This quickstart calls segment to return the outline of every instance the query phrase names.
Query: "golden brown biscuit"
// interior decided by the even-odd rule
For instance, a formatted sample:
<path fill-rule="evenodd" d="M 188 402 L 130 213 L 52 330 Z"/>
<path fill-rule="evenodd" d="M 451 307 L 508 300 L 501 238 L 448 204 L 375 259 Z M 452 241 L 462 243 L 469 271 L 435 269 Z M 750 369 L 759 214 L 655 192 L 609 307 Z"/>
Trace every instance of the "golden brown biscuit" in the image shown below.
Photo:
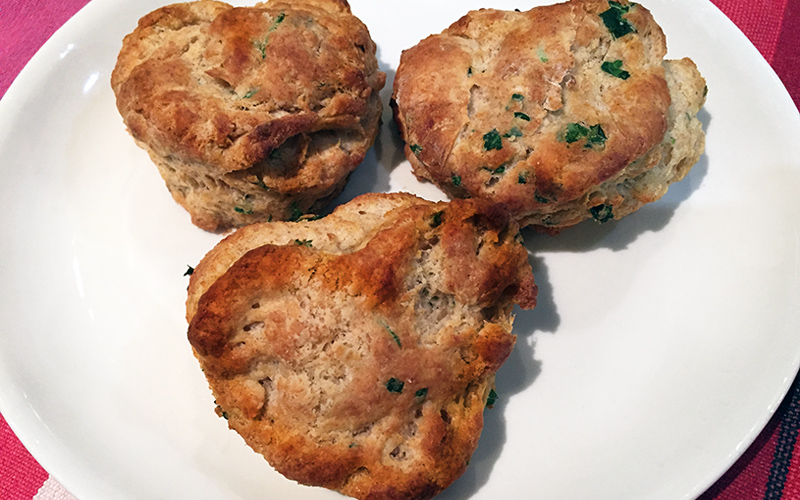
<path fill-rule="evenodd" d="M 705 99 L 705 83 L 691 60 L 663 61 L 666 50 L 665 36 L 647 9 L 640 4 L 602 0 L 573 0 L 517 13 L 488 9 L 470 12 L 439 35 L 432 35 L 404 52 L 394 80 L 393 102 L 395 120 L 406 143 L 405 152 L 418 178 L 430 180 L 453 197 L 484 197 L 504 204 L 521 222 L 554 233 L 590 217 L 602 222 L 621 217 L 662 196 L 670 183 L 681 179 L 698 159 L 704 148 L 704 133 L 696 115 Z"/>
<path fill-rule="evenodd" d="M 290 220 L 324 205 L 342 189 L 350 173 L 362 161 L 378 132 L 381 110 L 379 92 L 385 82 L 385 74 L 378 70 L 375 45 L 363 23 L 352 15 L 346 0 L 273 1 L 238 9 L 221 2 L 203 0 L 165 6 L 140 19 L 138 26 L 124 41 L 111 81 L 119 110 L 134 140 L 151 155 L 175 200 L 190 212 L 193 222 L 203 229 L 216 231 L 269 219 Z"/>
<path fill-rule="evenodd" d="M 527 309 L 535 306 L 536 289 L 525 249 L 519 242 L 518 227 L 509 214 L 482 200 L 458 200 L 451 203 L 433 203 L 405 194 L 366 194 L 338 208 L 325 219 L 295 223 L 265 223 L 248 226 L 228 237 L 206 256 L 192 275 L 187 306 L 188 336 L 216 398 L 218 411 L 252 448 L 263 455 L 280 473 L 301 483 L 326 487 L 359 498 L 423 499 L 437 494 L 463 473 L 478 442 L 483 424 L 483 412 L 497 371 L 513 348 L 515 337 L 511 334 L 514 302 Z"/>

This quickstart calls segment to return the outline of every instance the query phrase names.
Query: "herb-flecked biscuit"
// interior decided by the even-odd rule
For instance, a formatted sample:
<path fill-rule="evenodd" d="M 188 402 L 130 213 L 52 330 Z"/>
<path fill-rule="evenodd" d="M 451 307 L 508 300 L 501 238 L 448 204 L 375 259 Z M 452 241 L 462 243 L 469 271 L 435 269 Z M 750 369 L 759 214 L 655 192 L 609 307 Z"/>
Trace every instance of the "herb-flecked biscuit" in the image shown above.
<path fill-rule="evenodd" d="M 512 350 L 516 337 L 511 334 L 514 302 L 525 308 L 535 307 L 536 291 L 526 249 L 519 242 L 518 226 L 510 215 L 482 199 L 434 203 L 406 194 L 371 194 L 360 196 L 323 219 L 298 222 L 259 223 L 238 230 L 208 253 L 192 273 L 187 303 L 188 337 L 216 398 L 217 410 L 254 450 L 262 454 L 277 471 L 299 483 L 321 486 L 361 499 L 420 499 L 433 497 L 463 473 L 478 442 L 483 424 L 483 412 L 498 370 Z"/>
<path fill-rule="evenodd" d="M 385 74 L 378 69 L 375 45 L 363 23 L 352 15 L 347 0 L 276 0 L 238 9 L 221 2 L 203 0 L 166 6 L 143 17 L 133 32 L 125 37 L 111 80 L 118 108 L 131 135 L 155 162 L 174 199 L 190 213 L 194 224 L 206 230 L 219 231 L 263 220 L 289 220 L 320 208 L 341 191 L 350 173 L 362 162 L 378 132 L 382 107 L 379 92 L 385 83 Z"/>
<path fill-rule="evenodd" d="M 452 197 L 486 197 L 504 205 L 520 222 L 553 233 L 591 217 L 601 222 L 620 218 L 665 195 L 669 184 L 683 178 L 704 151 L 704 134 L 697 113 L 705 101 L 706 83 L 690 59 L 664 60 L 666 45 L 664 34 L 647 9 L 640 4 L 626 1 L 574 0 L 564 3 L 534 8 L 525 12 L 484 9 L 470 12 L 440 34 L 430 36 L 403 53 L 395 76 L 392 103 L 396 122 L 406 143 L 405 152 L 418 178 L 431 180 Z"/>

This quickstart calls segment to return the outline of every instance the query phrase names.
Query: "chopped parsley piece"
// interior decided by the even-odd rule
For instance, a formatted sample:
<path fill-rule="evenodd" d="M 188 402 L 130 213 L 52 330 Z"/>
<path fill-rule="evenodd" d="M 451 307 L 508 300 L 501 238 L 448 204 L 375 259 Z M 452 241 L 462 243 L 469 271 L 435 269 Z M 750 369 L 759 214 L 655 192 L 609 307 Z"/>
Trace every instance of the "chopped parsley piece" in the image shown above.
<path fill-rule="evenodd" d="M 537 56 L 541 62 L 546 63 L 549 61 L 549 60 L 546 53 L 543 48 L 540 45 L 537 49 Z"/>
<path fill-rule="evenodd" d="M 494 175 L 497 175 L 505 173 L 505 165 L 501 165 L 495 169 L 493 169 L 489 167 L 482 167 L 482 169 L 487 171 Z"/>
<path fill-rule="evenodd" d="M 530 117 L 526 114 L 521 112 L 514 112 L 514 117 L 517 118 L 521 119 L 525 121 L 530 121 Z"/>
<path fill-rule="evenodd" d="M 519 128 L 515 127 L 513 127 L 509 130 L 510 131 L 502 136 L 506 138 L 515 137 L 522 137 L 522 133 Z"/>
<path fill-rule="evenodd" d="M 224 411 L 221 412 L 221 417 L 227 420 L 229 419 L 229 415 Z"/>
<path fill-rule="evenodd" d="M 487 151 L 494 149 L 498 150 L 502 149 L 502 139 L 500 134 L 495 128 L 490 131 L 483 136 L 484 144 L 484 149 Z"/>
<path fill-rule="evenodd" d="M 629 5 L 623 5 L 617 2 L 610 0 L 609 3 L 610 8 L 607 10 L 599 14 L 605 25 L 609 30 L 613 38 L 619 38 L 628 34 L 636 31 L 632 24 L 621 16 L 629 11 L 630 7 Z"/>
<path fill-rule="evenodd" d="M 302 239 L 304 240 L 296 239 L 294 240 L 295 244 L 296 244 L 301 246 L 312 247 L 312 240 L 308 240 Z"/>
<path fill-rule="evenodd" d="M 432 215 L 431 222 L 431 227 L 435 228 L 441 225 L 442 221 L 443 211 L 438 211 Z"/>
<path fill-rule="evenodd" d="M 587 143 L 586 147 L 595 147 L 593 146 L 603 147 L 607 139 L 607 138 L 600 124 L 596 124 L 589 128 L 590 132 L 587 138 Z"/>
<path fill-rule="evenodd" d="M 276 17 L 273 22 L 269 29 L 265 38 L 263 41 L 256 41 L 254 45 L 258 49 L 262 59 L 266 59 L 266 48 L 269 42 L 269 37 L 271 32 L 278 28 L 278 27 L 283 21 L 285 17 L 285 13 L 281 12 Z"/>
<path fill-rule="evenodd" d="M 619 60 L 612 61 L 607 61 L 602 63 L 601 70 L 615 77 L 625 80 L 630 77 L 630 73 L 622 68 L 623 61 Z"/>
<path fill-rule="evenodd" d="M 392 336 L 393 340 L 397 343 L 398 347 L 402 347 L 401 342 L 399 338 L 395 333 L 388 325 L 383 319 L 379 320 L 378 321 L 385 330 Z"/>
<path fill-rule="evenodd" d="M 256 48 L 259 52 L 261 56 L 262 60 L 266 58 L 266 48 L 267 42 L 257 41 L 254 44 Z"/>
<path fill-rule="evenodd" d="M 602 147 L 605 143 L 607 138 L 600 124 L 598 124 L 587 127 L 579 123 L 568 123 L 563 138 L 564 141 L 570 144 L 578 141 L 582 139 L 586 139 L 586 143 L 585 147 L 590 148 L 597 146 Z"/>
<path fill-rule="evenodd" d="M 498 395 L 494 389 L 491 389 L 487 398 L 486 405 L 486 407 L 491 408 L 492 408 L 494 404 L 495 404 L 498 398 Z"/>
<path fill-rule="evenodd" d="M 193 274 L 194 270 L 195 269 L 191 266 L 187 265 L 187 269 L 183 275 L 184 276 L 190 276 Z"/>
<path fill-rule="evenodd" d="M 608 221 L 613 219 L 613 206 L 609 205 L 602 204 L 594 207 L 590 208 L 590 212 L 593 218 L 600 223 L 604 223 Z"/>
<path fill-rule="evenodd" d="M 247 93 L 244 94 L 243 99 L 248 99 L 252 97 L 257 93 L 259 92 L 259 88 L 252 88 L 254 89 L 250 89 Z"/>
<path fill-rule="evenodd" d="M 538 192 L 534 194 L 534 199 L 536 202 L 546 204 L 544 203 L 549 203 L 550 200 L 542 196 L 541 196 Z"/>
<path fill-rule="evenodd" d="M 263 181 L 264 180 L 260 178 L 256 178 L 258 179 L 254 182 L 252 182 L 252 183 L 261 188 L 267 191 L 271 190 L 270 189 Z"/>
<path fill-rule="evenodd" d="M 304 214 L 298 207 L 296 202 L 291 202 L 290 207 L 291 212 L 290 214 L 289 221 L 294 222 L 298 221 Z"/>
<path fill-rule="evenodd" d="M 417 144 L 413 144 L 409 146 L 411 148 L 410 149 L 414 155 L 418 156 L 422 150 L 422 147 Z"/>
<path fill-rule="evenodd" d="M 511 98 L 516 101 L 520 101 L 524 100 L 524 96 L 522 94 L 514 93 Z"/>
<path fill-rule="evenodd" d="M 527 182 L 527 175 L 528 173 L 526 171 L 519 174 L 518 175 L 518 183 L 521 184 L 526 184 Z"/>
<path fill-rule="evenodd" d="M 404 386 L 404 382 L 396 379 L 393 377 L 387 381 L 385 385 L 388 391 L 394 393 L 401 393 Z"/>
<path fill-rule="evenodd" d="M 246 214 L 252 214 L 254 210 L 250 209 L 246 209 L 239 207 L 234 207 L 234 209 L 237 213 Z"/>
<path fill-rule="evenodd" d="M 461 182 L 461 177 L 458 175 L 457 174 L 453 174 L 451 177 L 452 182 L 454 186 L 460 186 Z"/>
<path fill-rule="evenodd" d="M 467 77 L 470 78 L 472 76 L 473 72 L 471 65 L 468 69 L 467 73 Z"/>
<path fill-rule="evenodd" d="M 415 392 L 415 397 L 419 399 L 425 399 L 427 395 L 428 392 L 428 388 L 421 388 Z"/>
<path fill-rule="evenodd" d="M 568 143 L 573 143 L 588 135 L 589 129 L 582 125 L 578 123 L 568 123 L 566 129 L 564 136 L 564 141 Z"/>

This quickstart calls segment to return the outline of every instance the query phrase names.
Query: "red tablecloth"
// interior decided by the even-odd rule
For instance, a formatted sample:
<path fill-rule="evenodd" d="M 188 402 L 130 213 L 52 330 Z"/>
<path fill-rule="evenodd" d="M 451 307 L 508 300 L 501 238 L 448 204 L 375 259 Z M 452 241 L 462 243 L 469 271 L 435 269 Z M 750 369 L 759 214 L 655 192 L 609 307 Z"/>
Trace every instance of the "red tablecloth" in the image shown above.
<path fill-rule="evenodd" d="M 794 453 L 800 427 L 800 387 L 796 380 L 782 405 L 758 438 L 742 457 L 701 499 L 708 500 L 800 499 L 800 453 Z M 800 108 L 800 0 L 713 0 L 715 4 L 733 20 L 772 66 L 786 86 L 796 105 Z M 4 94 L 16 76 L 47 38 L 89 0 L 0 0 L 0 97 Z M 0 415 L 0 500 L 67 500 L 73 498 L 30 456 Z"/>

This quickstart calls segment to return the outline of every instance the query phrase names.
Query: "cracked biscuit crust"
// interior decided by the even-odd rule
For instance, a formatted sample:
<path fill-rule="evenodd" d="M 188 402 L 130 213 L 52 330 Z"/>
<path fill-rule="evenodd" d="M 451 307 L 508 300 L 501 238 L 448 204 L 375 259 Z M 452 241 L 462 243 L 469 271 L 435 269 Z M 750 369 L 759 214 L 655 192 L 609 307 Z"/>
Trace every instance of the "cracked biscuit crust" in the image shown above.
<path fill-rule="evenodd" d="M 272 1 L 238 9 L 221 2 L 204 0 L 165 6 L 143 17 L 134 31 L 125 38 L 111 80 L 119 110 L 132 137 L 151 155 L 175 200 L 190 212 L 193 222 L 203 229 L 218 231 L 267 219 L 288 220 L 319 208 L 342 189 L 350 172 L 362 161 L 378 132 L 381 110 L 380 92 L 386 75 L 377 68 L 376 47 L 364 25 L 351 12 L 346 0 Z"/>
<path fill-rule="evenodd" d="M 433 497 L 463 473 L 476 446 L 483 424 L 483 412 L 496 372 L 513 349 L 512 308 L 515 302 L 525 308 L 534 308 L 536 292 L 526 250 L 518 241 L 518 226 L 508 214 L 483 200 L 459 200 L 449 203 L 433 203 L 405 194 L 368 194 L 355 199 L 321 220 L 297 223 L 258 224 L 233 235 L 206 257 L 192 275 L 187 308 L 190 324 L 188 336 L 216 398 L 218 411 L 248 444 L 285 476 L 305 484 L 323 486 L 357 498 L 416 499 Z M 365 222 L 355 236 L 338 234 L 360 218 Z"/>
<path fill-rule="evenodd" d="M 703 152 L 704 134 L 696 115 L 705 99 L 705 83 L 690 60 L 664 61 L 666 39 L 647 9 L 639 4 L 601 0 L 574 0 L 521 12 L 486 9 L 471 12 L 442 32 L 403 52 L 394 82 L 392 105 L 410 163 L 419 178 L 431 180 L 452 197 L 486 197 L 502 204 L 525 226 L 530 224 L 554 233 L 590 217 L 602 222 L 619 218 L 662 196 L 670 183 L 681 179 Z"/>

